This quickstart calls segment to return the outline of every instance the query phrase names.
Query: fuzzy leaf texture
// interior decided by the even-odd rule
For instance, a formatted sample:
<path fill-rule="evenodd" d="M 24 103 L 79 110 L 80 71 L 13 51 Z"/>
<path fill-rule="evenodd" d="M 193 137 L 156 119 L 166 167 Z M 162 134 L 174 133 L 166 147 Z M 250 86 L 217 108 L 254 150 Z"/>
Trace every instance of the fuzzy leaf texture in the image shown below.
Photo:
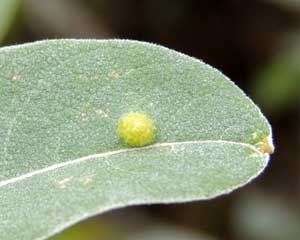
<path fill-rule="evenodd" d="M 86 218 L 112 209 L 139 204 L 172 203 L 209 199 L 228 193 L 244 185 L 260 174 L 267 165 L 272 148 L 270 125 L 260 111 L 244 93 L 219 71 L 198 60 L 160 46 L 135 41 L 119 40 L 51 40 L 0 49 L 0 240 L 30 240 L 45 239 Z M 130 112 L 143 112 L 152 117 L 157 127 L 157 138 L 154 144 L 138 148 L 129 148 L 117 136 L 117 127 L 120 116 Z"/>

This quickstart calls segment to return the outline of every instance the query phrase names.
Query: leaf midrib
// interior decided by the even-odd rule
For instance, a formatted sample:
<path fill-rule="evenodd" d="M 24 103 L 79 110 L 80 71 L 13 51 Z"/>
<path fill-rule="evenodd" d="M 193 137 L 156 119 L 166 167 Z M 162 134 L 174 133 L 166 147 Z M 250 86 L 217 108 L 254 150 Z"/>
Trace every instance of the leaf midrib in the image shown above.
<path fill-rule="evenodd" d="M 238 145 L 250 148 L 259 154 L 264 155 L 264 153 L 259 150 L 256 146 L 247 143 L 221 140 L 201 140 L 199 141 L 193 141 L 162 143 L 158 143 L 151 145 L 143 147 L 135 148 L 128 148 L 112 151 L 95 154 L 90 155 L 76 159 L 70 160 L 65 162 L 52 165 L 48 167 L 33 171 L 4 181 L 0 182 L 0 188 L 32 177 L 44 173 L 61 168 L 71 165 L 78 164 L 78 163 L 99 158 L 115 155 L 129 152 L 140 151 L 142 150 L 163 147 L 170 147 L 178 145 L 193 144 L 231 144 Z"/>

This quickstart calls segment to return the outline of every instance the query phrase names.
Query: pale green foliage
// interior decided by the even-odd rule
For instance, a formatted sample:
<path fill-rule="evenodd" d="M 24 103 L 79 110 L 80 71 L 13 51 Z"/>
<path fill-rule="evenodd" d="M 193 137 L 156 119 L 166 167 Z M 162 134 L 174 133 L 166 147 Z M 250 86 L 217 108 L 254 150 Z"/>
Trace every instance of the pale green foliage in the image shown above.
<path fill-rule="evenodd" d="M 230 192 L 247 183 L 264 170 L 270 156 L 261 150 L 264 144 L 271 145 L 271 130 L 268 122 L 249 98 L 220 72 L 198 60 L 160 46 L 133 41 L 111 40 L 102 41 L 90 40 L 56 40 L 0 49 L 0 167 L 0 239 L 12 240 L 19 239 L 44 239 L 85 218 L 111 209 L 138 204 L 182 202 L 213 198 Z M 128 148 L 119 138 L 117 132 L 118 118 L 128 112 L 145 112 L 154 119 L 157 129 L 157 138 L 155 144 L 138 148 Z"/>

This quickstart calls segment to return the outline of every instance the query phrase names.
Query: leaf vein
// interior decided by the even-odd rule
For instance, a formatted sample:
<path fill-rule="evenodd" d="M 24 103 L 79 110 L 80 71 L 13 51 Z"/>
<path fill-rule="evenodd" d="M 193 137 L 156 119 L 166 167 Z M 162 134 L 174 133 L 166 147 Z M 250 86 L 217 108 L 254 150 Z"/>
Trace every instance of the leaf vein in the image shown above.
<path fill-rule="evenodd" d="M 250 148 L 254 150 L 259 154 L 265 154 L 260 151 L 254 146 L 250 144 L 246 143 L 229 141 L 223 140 L 198 140 L 194 141 L 177 142 L 165 143 L 158 143 L 144 147 L 134 148 L 128 148 L 107 152 L 95 154 L 90 155 L 76 159 L 67 161 L 62 163 L 55 164 L 48 167 L 44 168 L 31 172 L 0 182 L 0 188 L 10 184 L 12 184 L 41 174 L 71 165 L 78 164 L 78 163 L 103 157 L 106 157 L 123 153 L 133 152 L 138 151 L 162 147 L 173 147 L 177 145 L 196 144 L 232 144 L 239 145 Z"/>

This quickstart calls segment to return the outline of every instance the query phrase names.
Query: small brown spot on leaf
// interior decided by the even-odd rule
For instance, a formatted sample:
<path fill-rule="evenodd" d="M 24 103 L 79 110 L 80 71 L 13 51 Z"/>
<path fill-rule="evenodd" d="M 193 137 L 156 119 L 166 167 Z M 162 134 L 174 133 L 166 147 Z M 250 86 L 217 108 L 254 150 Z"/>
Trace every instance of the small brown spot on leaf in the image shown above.
<path fill-rule="evenodd" d="M 88 121 L 88 117 L 86 113 L 81 113 L 80 116 L 81 116 L 81 120 L 84 121 Z"/>
<path fill-rule="evenodd" d="M 107 118 L 108 117 L 108 113 L 104 112 L 103 110 L 99 109 L 100 110 L 96 110 L 96 115 Z"/>
<path fill-rule="evenodd" d="M 112 80 L 118 80 L 116 79 L 120 78 L 120 74 L 116 71 L 114 70 L 108 74 L 108 77 Z"/>
<path fill-rule="evenodd" d="M 21 79 L 21 76 L 19 75 L 14 75 L 12 78 L 13 81 L 17 81 Z"/>
<path fill-rule="evenodd" d="M 92 180 L 93 179 L 89 177 L 85 177 L 82 181 L 82 184 L 85 185 L 89 184 Z"/>
<path fill-rule="evenodd" d="M 65 188 L 67 183 L 73 178 L 71 177 L 67 178 L 66 178 L 57 182 L 57 183 L 60 188 Z"/>

